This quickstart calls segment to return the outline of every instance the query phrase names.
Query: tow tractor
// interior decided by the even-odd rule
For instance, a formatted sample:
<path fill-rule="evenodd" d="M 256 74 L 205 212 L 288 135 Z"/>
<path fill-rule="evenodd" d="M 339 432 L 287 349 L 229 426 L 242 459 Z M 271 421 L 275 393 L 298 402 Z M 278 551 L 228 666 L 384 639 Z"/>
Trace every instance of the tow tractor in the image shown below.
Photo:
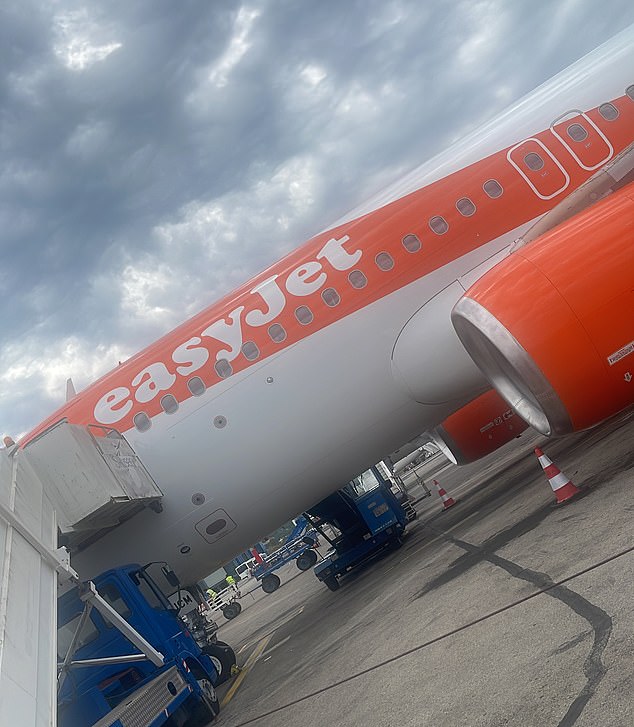
<path fill-rule="evenodd" d="M 253 575 L 261 584 L 262 590 L 266 593 L 272 593 L 278 589 L 281 582 L 279 576 L 274 572 L 294 559 L 297 567 L 301 571 L 307 571 L 316 564 L 318 557 L 316 550 L 318 539 L 317 533 L 314 529 L 309 527 L 309 522 L 304 516 L 300 516 L 297 520 L 294 528 L 287 538 L 286 542 L 279 549 L 268 555 L 257 554 L 253 568 Z"/>
<path fill-rule="evenodd" d="M 366 562 L 386 549 L 400 547 L 407 523 L 412 518 L 399 503 L 392 491 L 390 483 L 375 465 L 340 490 L 327 497 L 307 512 L 305 516 L 332 546 L 322 561 L 314 567 L 314 573 L 330 590 L 335 591 L 340 587 L 339 577 Z M 322 526 L 327 523 L 340 533 L 334 537 L 326 533 Z"/>

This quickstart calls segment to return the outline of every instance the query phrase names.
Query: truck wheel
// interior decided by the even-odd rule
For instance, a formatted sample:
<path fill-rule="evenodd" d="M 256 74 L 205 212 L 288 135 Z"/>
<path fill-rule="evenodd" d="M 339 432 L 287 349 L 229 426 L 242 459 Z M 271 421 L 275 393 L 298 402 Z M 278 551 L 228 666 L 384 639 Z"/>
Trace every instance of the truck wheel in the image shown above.
<path fill-rule="evenodd" d="M 205 727 L 209 722 L 213 721 L 220 711 L 220 705 L 214 688 L 211 682 L 207 678 L 197 679 L 201 692 L 190 710 L 190 718 L 187 723 L 187 727 Z"/>
<path fill-rule="evenodd" d="M 233 605 L 234 605 L 237 610 L 237 614 L 240 614 L 242 610 L 242 607 L 240 603 L 236 601 Z"/>
<path fill-rule="evenodd" d="M 332 575 L 327 577 L 323 580 L 324 584 L 328 587 L 328 589 L 332 591 L 336 591 L 340 588 L 340 584 L 336 576 Z"/>
<path fill-rule="evenodd" d="M 210 658 L 218 674 L 218 679 L 217 686 L 230 679 L 232 674 L 232 667 L 236 665 L 236 658 L 234 650 L 224 642 L 218 641 L 217 642 L 206 645 L 203 650 Z"/>
<path fill-rule="evenodd" d="M 278 589 L 281 583 L 280 579 L 277 575 L 273 574 L 269 574 L 262 579 L 262 585 L 261 583 L 262 590 L 266 593 L 272 593 Z"/>
<path fill-rule="evenodd" d="M 317 553 L 313 550 L 308 550 L 301 554 L 296 560 L 296 564 L 297 568 L 301 571 L 306 571 L 310 569 L 317 561 Z"/>
<path fill-rule="evenodd" d="M 239 615 L 241 608 L 237 603 L 226 604 L 222 609 L 222 613 L 227 620 L 231 620 Z"/>

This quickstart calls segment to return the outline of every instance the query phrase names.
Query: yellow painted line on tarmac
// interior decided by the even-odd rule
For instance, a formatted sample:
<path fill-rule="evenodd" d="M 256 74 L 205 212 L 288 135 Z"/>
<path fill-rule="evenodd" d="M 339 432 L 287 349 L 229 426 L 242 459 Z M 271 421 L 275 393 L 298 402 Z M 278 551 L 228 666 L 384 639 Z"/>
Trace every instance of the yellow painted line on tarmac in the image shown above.
<path fill-rule="evenodd" d="M 290 614 L 275 622 L 273 628 L 266 635 L 270 636 L 277 630 L 288 622 L 302 613 L 304 609 L 304 606 L 301 606 Z M 247 649 L 257 642 L 257 638 L 251 640 L 246 643 L 239 649 L 237 653 L 240 654 Z"/>
<path fill-rule="evenodd" d="M 237 691 L 240 685 L 259 658 L 271 639 L 273 634 L 270 634 L 262 639 L 255 648 L 245 663 L 230 689 L 228 691 L 222 701 L 220 706 L 223 708 L 229 703 Z"/>

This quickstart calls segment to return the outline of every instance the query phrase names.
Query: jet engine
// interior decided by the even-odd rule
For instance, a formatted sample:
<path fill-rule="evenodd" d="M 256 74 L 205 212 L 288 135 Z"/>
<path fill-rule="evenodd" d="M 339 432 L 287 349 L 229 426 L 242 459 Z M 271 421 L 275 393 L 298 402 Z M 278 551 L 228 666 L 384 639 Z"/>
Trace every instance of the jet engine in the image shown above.
<path fill-rule="evenodd" d="M 495 390 L 489 390 L 452 414 L 430 433 L 432 440 L 451 461 L 459 465 L 468 464 L 492 452 L 521 434 L 528 426 Z"/>
<path fill-rule="evenodd" d="M 634 403 L 634 184 L 630 183 L 519 249 L 480 278 L 457 303 L 451 315 L 454 327 L 465 348 L 493 386 L 520 416 L 543 435 L 560 435 L 589 428 Z"/>

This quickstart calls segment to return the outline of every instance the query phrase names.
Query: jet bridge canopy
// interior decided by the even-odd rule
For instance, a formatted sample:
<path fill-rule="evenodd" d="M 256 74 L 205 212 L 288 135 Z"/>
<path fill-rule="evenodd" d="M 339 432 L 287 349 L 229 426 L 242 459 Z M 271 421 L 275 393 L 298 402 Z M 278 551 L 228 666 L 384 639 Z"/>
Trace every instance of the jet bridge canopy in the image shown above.
<path fill-rule="evenodd" d="M 44 485 L 45 490 L 58 514 L 58 526 L 65 543 L 73 550 L 86 541 L 94 539 L 149 505 L 157 507 L 162 496 L 161 491 L 125 438 L 114 429 L 92 426 L 84 428 L 61 420 L 25 446 L 24 454 Z"/>

